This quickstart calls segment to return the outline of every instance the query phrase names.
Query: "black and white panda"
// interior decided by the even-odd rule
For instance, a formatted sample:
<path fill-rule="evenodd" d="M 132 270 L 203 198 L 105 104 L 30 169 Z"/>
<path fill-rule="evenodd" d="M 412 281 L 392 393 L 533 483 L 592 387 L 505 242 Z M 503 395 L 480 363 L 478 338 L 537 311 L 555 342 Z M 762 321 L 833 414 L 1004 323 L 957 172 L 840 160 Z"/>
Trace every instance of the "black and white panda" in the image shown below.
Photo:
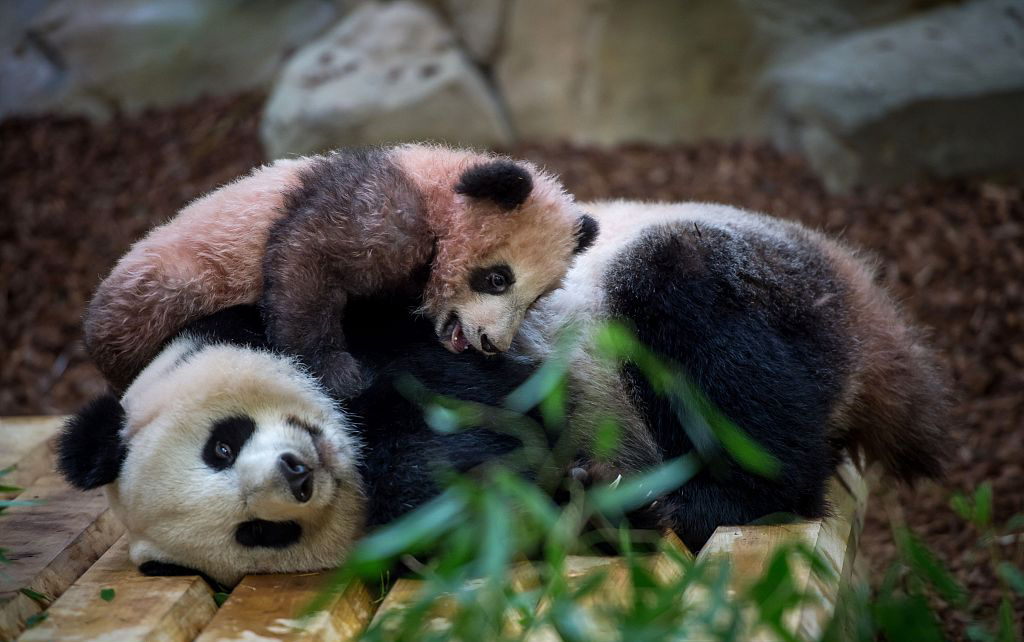
<path fill-rule="evenodd" d="M 570 355 L 569 426 L 579 445 L 580 466 L 598 480 L 638 471 L 694 450 L 708 463 L 696 477 L 634 516 L 641 524 L 672 528 L 690 548 L 698 549 L 718 525 L 744 523 L 777 511 L 817 518 L 826 511 L 825 482 L 846 453 L 862 450 L 904 480 L 940 473 L 948 397 L 941 367 L 888 297 L 874 283 L 870 267 L 843 246 L 797 225 L 718 205 L 611 202 L 586 206 L 601 226 L 597 242 L 576 260 L 562 287 L 536 303 L 511 351 L 503 356 L 451 355 L 437 344 L 430 325 L 409 315 L 406 303 L 352 302 L 345 331 L 355 356 L 374 374 L 371 385 L 341 410 L 295 361 L 265 348 L 255 312 L 231 309 L 169 344 L 118 400 L 100 401 L 70 421 L 61 443 L 61 468 L 72 483 L 84 488 L 107 484 L 112 506 L 129 530 L 132 560 L 146 573 L 200 572 L 229 585 L 246 573 L 309 570 L 340 564 L 358 535 L 421 504 L 441 491 L 435 476 L 441 466 L 463 471 L 518 450 L 521 441 L 488 426 L 449 435 L 431 431 L 416 404 L 395 388 L 405 372 L 438 393 L 496 406 L 550 356 L 562 328 L 582 328 L 581 340 Z M 782 462 L 779 476 L 769 480 L 746 471 L 709 443 L 693 443 L 683 423 L 691 411 L 657 395 L 634 364 L 617 365 L 598 357 L 591 330 L 602 320 L 623 321 L 662 358 L 677 365 L 724 414 Z M 625 428 L 618 452 L 602 461 L 592 457 L 588 445 L 597 423 L 616 416 Z"/>
<path fill-rule="evenodd" d="M 845 456 L 862 454 L 901 481 L 939 477 L 947 452 L 951 397 L 946 370 L 923 336 L 876 281 L 873 265 L 849 247 L 801 225 L 723 205 L 700 203 L 645 203 L 616 201 L 587 204 L 601 231 L 595 244 L 577 259 L 562 285 L 529 316 L 520 333 L 519 351 L 541 359 L 549 354 L 558 331 L 569 324 L 584 328 L 582 342 L 572 362 L 569 397 L 577 403 L 573 428 L 584 444 L 604 415 L 615 411 L 625 427 L 628 447 L 605 464 L 614 476 L 695 451 L 711 461 L 685 485 L 654 503 L 640 521 L 672 528 L 692 550 L 698 550 L 720 524 L 742 524 L 776 511 L 816 518 L 826 513 L 825 483 Z M 777 478 L 763 478 L 716 454 L 717 444 L 694 443 L 680 424 L 693 409 L 679 408 L 657 392 L 632 363 L 613 369 L 596 357 L 586 329 L 603 320 L 620 320 L 631 326 L 639 340 L 682 371 L 720 411 L 782 463 Z"/>

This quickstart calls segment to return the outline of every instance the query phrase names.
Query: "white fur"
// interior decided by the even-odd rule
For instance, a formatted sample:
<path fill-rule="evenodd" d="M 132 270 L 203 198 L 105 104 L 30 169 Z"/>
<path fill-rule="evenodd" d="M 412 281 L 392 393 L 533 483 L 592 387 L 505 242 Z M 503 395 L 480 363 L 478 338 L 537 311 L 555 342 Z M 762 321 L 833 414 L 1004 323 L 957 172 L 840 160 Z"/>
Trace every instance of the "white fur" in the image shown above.
<path fill-rule="evenodd" d="M 310 570 L 339 565 L 362 529 L 365 502 L 355 464 L 359 452 L 346 421 L 313 379 L 291 360 L 260 351 L 224 346 L 200 346 L 187 336 L 169 345 L 136 380 L 122 399 L 129 418 L 123 435 L 131 447 L 119 480 L 108 488 L 112 506 L 128 528 L 133 562 L 159 560 L 196 568 L 223 582 L 233 584 L 245 573 Z M 622 385 L 617 366 L 596 357 L 591 329 L 609 316 L 603 292 L 604 277 L 612 262 L 650 227 L 678 221 L 704 228 L 732 228 L 767 236 L 780 243 L 791 243 L 796 226 L 727 206 L 696 203 L 652 204 L 617 201 L 583 204 L 583 208 L 598 220 L 601 232 L 593 246 L 577 258 L 561 287 L 540 300 L 527 314 L 509 357 L 537 361 L 551 357 L 561 332 L 576 327 L 582 336 L 569 354 L 570 392 L 576 401 L 572 425 L 585 444 L 602 420 L 616 418 L 625 429 L 625 442 L 616 465 L 626 471 L 653 465 L 661 457 Z M 467 335 L 478 346 L 477 326 L 514 328 L 520 321 L 509 311 L 521 309 L 550 285 L 524 281 L 507 297 L 480 295 L 460 310 Z M 216 473 L 202 462 L 201 451 L 214 421 L 235 414 L 249 415 L 259 427 L 232 469 Z M 274 480 L 274 463 L 283 448 L 326 458 L 321 463 L 340 484 L 324 475 L 317 479 L 314 498 L 306 505 L 294 504 Z M 254 518 L 296 521 L 305 529 L 301 543 L 285 550 L 243 548 L 233 540 L 236 524 Z M 308 434 L 283 421 L 288 414 L 325 429 L 326 444 L 315 445 Z M 518 277 L 530 272 L 505 255 L 494 260 L 510 265 Z M 489 337 L 501 349 L 505 336 Z"/>
<path fill-rule="evenodd" d="M 270 353 L 225 345 L 200 346 L 189 336 L 174 341 L 148 366 L 121 399 L 127 415 L 122 434 L 129 451 L 118 480 L 106 488 L 112 508 L 128 529 L 131 559 L 138 565 L 153 560 L 197 568 L 223 583 L 234 584 L 246 573 L 294 571 L 333 567 L 342 561 L 362 528 L 363 489 L 355 465 L 359 449 L 347 421 L 311 377 L 290 360 Z M 201 453 L 215 421 L 240 414 L 252 418 L 258 427 L 230 468 L 218 472 L 205 464 Z M 238 524 L 252 519 L 298 522 L 304 530 L 299 544 L 283 549 L 242 547 L 234 539 Z M 277 472 L 277 460 L 283 452 L 293 452 L 314 466 L 313 496 L 304 504 L 294 500 Z M 286 420 L 290 416 L 322 430 L 322 439 Z"/>

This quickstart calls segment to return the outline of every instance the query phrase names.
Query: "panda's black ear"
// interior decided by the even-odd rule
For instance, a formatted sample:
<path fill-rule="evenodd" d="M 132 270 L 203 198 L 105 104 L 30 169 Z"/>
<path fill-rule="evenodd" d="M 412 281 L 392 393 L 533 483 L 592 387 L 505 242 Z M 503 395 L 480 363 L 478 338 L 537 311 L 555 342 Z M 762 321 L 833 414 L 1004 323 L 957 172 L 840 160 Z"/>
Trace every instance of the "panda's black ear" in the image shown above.
<path fill-rule="evenodd" d="M 71 485 L 82 490 L 87 490 L 110 483 L 117 479 L 127 451 L 119 433 L 125 422 L 125 412 L 118 399 L 109 394 L 94 400 L 67 421 L 58 442 L 58 469 Z"/>
<path fill-rule="evenodd" d="M 455 187 L 456 192 L 473 198 L 490 200 L 506 211 L 513 210 L 526 201 L 532 191 L 533 181 L 528 171 L 517 163 L 508 160 L 500 159 L 475 165 L 466 170 Z"/>
<path fill-rule="evenodd" d="M 576 243 L 573 252 L 575 255 L 583 252 L 593 244 L 597 238 L 599 233 L 599 226 L 596 220 L 592 217 L 586 214 L 582 214 L 578 220 L 574 235 Z"/>

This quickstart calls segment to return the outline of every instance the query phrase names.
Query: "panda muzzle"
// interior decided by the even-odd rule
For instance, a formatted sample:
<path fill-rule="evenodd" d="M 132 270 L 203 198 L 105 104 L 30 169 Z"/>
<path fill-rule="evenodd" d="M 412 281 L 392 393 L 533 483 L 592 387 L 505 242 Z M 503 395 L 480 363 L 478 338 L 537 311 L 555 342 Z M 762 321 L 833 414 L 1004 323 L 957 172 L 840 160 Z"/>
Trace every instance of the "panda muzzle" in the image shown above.
<path fill-rule="evenodd" d="M 278 468 L 288 485 L 293 496 L 298 502 L 305 503 L 311 498 L 313 490 L 313 471 L 308 465 L 291 452 L 280 455 L 278 462 Z"/>

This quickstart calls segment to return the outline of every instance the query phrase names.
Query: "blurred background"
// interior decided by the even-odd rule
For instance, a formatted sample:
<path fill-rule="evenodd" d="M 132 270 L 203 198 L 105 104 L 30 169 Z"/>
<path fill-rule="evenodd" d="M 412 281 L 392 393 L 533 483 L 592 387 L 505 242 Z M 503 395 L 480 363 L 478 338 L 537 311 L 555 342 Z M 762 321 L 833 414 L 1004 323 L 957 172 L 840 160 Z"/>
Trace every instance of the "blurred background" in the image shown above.
<path fill-rule="evenodd" d="M 894 554 L 887 521 L 904 519 L 940 551 L 972 592 L 975 615 L 991 619 L 999 592 L 972 534 L 948 508 L 948 492 L 992 481 L 997 521 L 1024 510 L 1024 42 L 1024 0 L 400 0 L 392 2 L 341 0 L 4 0 L 0 5 L 0 415 L 66 413 L 104 389 L 81 349 L 80 318 L 91 291 L 131 242 L 195 197 L 271 159 L 343 146 L 421 140 L 493 148 L 533 160 L 558 173 L 580 200 L 614 197 L 722 201 L 801 221 L 858 244 L 878 259 L 882 279 L 931 332 L 953 370 L 960 398 L 953 433 L 955 458 L 945 487 L 877 488 L 863 541 L 877 578 Z M 963 635 L 962 615 L 944 609 L 947 634 Z"/>

